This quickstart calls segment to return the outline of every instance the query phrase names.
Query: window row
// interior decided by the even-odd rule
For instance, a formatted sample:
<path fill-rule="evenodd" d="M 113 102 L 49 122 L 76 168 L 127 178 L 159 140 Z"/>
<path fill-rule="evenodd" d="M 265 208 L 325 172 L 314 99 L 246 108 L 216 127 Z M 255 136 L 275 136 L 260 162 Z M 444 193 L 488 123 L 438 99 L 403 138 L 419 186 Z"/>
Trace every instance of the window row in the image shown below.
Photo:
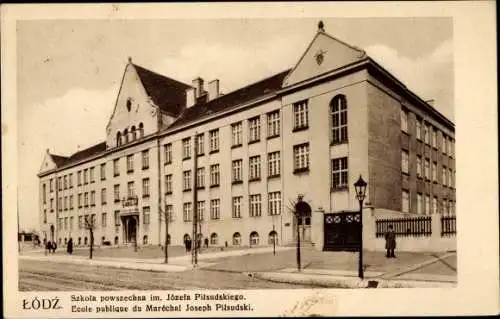
<path fill-rule="evenodd" d="M 134 125 L 130 128 L 130 132 L 127 127 L 123 132 L 120 132 L 120 131 L 116 133 L 116 146 L 120 146 L 144 137 L 144 127 L 143 123 L 140 123 L 138 127 Z"/>
<path fill-rule="evenodd" d="M 141 153 L 141 166 L 142 170 L 150 169 L 149 168 L 149 150 L 143 150 Z M 127 173 L 133 173 L 134 171 L 135 158 L 135 154 L 131 154 L 126 156 L 126 165 Z M 114 177 L 116 177 L 120 175 L 120 158 L 118 158 L 113 160 L 113 171 Z"/>
<path fill-rule="evenodd" d="M 417 155 L 416 160 L 416 164 L 417 178 L 422 179 L 424 176 L 427 181 L 431 180 L 436 183 L 439 183 L 438 174 L 438 166 L 437 162 L 430 163 L 430 159 L 426 158 L 423 163 L 422 156 Z M 454 179 L 454 172 L 451 168 L 447 168 L 444 164 L 441 169 L 441 181 L 442 185 L 452 188 Z M 401 163 L 401 169 L 403 174 L 409 174 L 409 152 L 406 150 L 402 150 Z"/>
<path fill-rule="evenodd" d="M 421 193 L 417 193 L 417 206 L 414 212 L 418 214 L 425 214 L 427 215 L 432 214 L 455 215 L 455 203 L 453 200 L 449 200 L 445 198 L 441 200 L 441 205 L 438 204 L 438 198 L 433 196 L 431 205 L 431 198 L 429 194 L 424 195 Z M 407 190 L 402 190 L 402 209 L 401 207 L 403 213 L 409 213 L 411 209 L 410 200 L 410 192 Z"/>
<path fill-rule="evenodd" d="M 148 178 L 143 178 L 142 181 L 142 198 L 146 198 L 150 196 L 150 179 Z M 130 180 L 127 184 L 127 197 L 125 198 L 132 199 L 137 197 L 135 190 L 135 182 Z M 115 184 L 113 188 L 114 200 L 114 202 L 119 202 L 121 201 L 120 192 L 120 184 Z M 103 189 L 103 195 L 104 200 L 103 204 L 105 204 L 105 200 L 106 196 L 105 195 L 106 189 Z"/>

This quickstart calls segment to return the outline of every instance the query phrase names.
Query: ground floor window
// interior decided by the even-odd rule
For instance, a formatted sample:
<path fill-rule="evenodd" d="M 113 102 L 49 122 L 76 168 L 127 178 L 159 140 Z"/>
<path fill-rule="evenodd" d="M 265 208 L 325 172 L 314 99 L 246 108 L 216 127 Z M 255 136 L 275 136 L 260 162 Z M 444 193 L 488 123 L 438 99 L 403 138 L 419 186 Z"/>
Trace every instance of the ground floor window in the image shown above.
<path fill-rule="evenodd" d="M 210 244 L 213 245 L 217 245 L 218 241 L 218 235 L 216 233 L 212 233 L 210 237 Z"/>
<path fill-rule="evenodd" d="M 78 245 L 81 245 L 81 237 L 78 237 Z"/>
<path fill-rule="evenodd" d="M 253 231 L 252 233 L 251 231 L 250 238 L 250 245 L 258 245 L 259 243 L 259 234 L 257 232 Z"/>
<path fill-rule="evenodd" d="M 84 245 L 87 245 L 88 243 L 88 239 L 86 236 L 84 239 Z"/>
<path fill-rule="evenodd" d="M 268 236 L 268 244 L 270 245 L 274 244 L 272 243 L 278 244 L 278 239 L 277 232 L 273 230 L 273 231 L 270 232 Z"/>
<path fill-rule="evenodd" d="M 148 243 L 148 237 L 149 236 L 145 235 L 143 237 L 143 245 L 147 245 Z"/>
<path fill-rule="evenodd" d="M 115 236 L 114 241 L 114 245 L 118 245 L 119 241 L 119 240 L 118 236 Z"/>
<path fill-rule="evenodd" d="M 233 235 L 233 245 L 240 245 L 241 243 L 241 236 L 239 232 L 235 232 Z"/>

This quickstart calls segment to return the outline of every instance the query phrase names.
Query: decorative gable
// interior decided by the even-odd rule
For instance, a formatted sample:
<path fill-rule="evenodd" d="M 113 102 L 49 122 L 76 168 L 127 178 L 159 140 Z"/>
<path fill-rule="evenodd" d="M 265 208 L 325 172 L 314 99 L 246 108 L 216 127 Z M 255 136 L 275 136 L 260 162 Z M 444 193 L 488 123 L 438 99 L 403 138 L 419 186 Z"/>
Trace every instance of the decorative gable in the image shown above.
<path fill-rule="evenodd" d="M 45 172 L 50 171 L 57 168 L 57 165 L 52 155 L 50 154 L 48 148 L 47 151 L 42 162 L 39 172 L 41 174 Z"/>
<path fill-rule="evenodd" d="M 360 60 L 366 57 L 366 53 L 362 50 L 347 44 L 326 33 L 323 28 L 323 25 L 320 21 L 320 26 L 316 35 L 296 65 L 285 79 L 283 83 L 283 87 L 289 86 L 300 82 L 323 74 Z"/>

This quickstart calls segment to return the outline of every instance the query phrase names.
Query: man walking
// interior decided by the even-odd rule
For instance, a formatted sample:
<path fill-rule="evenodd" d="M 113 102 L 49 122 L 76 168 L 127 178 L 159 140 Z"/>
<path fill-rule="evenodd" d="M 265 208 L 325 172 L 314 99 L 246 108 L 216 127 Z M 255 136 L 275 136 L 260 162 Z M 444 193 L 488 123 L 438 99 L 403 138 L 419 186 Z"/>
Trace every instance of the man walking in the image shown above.
<path fill-rule="evenodd" d="M 386 258 L 396 258 L 394 252 L 394 251 L 396 247 L 395 233 L 394 233 L 392 225 L 389 225 L 388 230 L 385 235 L 385 238 L 386 242 L 385 247 L 387 252 L 386 254 Z"/>
<path fill-rule="evenodd" d="M 73 242 L 71 237 L 70 237 L 67 244 L 67 252 L 70 256 L 72 254 L 73 250 Z"/>

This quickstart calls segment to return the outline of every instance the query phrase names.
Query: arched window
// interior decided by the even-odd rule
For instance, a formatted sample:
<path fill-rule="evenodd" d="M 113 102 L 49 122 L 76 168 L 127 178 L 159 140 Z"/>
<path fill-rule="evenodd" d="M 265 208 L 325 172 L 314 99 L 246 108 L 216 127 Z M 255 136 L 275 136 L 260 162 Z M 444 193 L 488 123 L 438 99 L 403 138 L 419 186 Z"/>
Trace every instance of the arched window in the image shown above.
<path fill-rule="evenodd" d="M 254 245 L 258 245 L 259 243 L 259 235 L 256 231 L 252 231 L 254 232 L 251 232 L 250 237 L 250 246 Z"/>
<path fill-rule="evenodd" d="M 345 95 L 336 95 L 332 100 L 330 104 L 331 115 L 332 135 L 332 143 L 342 143 L 347 142 L 348 138 L 347 119 L 347 101 Z"/>
<path fill-rule="evenodd" d="M 143 237 L 143 245 L 147 245 L 148 243 L 148 237 L 149 236 L 145 235 Z"/>
<path fill-rule="evenodd" d="M 145 137 L 144 136 L 144 126 L 142 122 L 139 125 L 139 138 Z"/>
<path fill-rule="evenodd" d="M 137 139 L 136 132 L 136 127 L 134 126 L 133 125 L 131 129 L 132 141 L 135 141 Z"/>
<path fill-rule="evenodd" d="M 114 245 L 118 245 L 119 244 L 119 240 L 118 236 L 115 236 L 114 241 Z"/>
<path fill-rule="evenodd" d="M 239 232 L 235 232 L 232 237 L 233 243 L 233 245 L 240 245 L 241 243 L 241 236 Z"/>
<path fill-rule="evenodd" d="M 81 237 L 78 237 L 78 245 L 81 245 Z"/>
<path fill-rule="evenodd" d="M 117 146 L 123 145 L 122 144 L 122 137 L 121 132 L 117 132 L 116 141 Z"/>
<path fill-rule="evenodd" d="M 216 233 L 212 233 L 210 236 L 210 244 L 213 245 L 217 245 L 218 241 L 218 235 Z"/>
<path fill-rule="evenodd" d="M 123 133 L 124 139 L 124 143 L 128 143 L 129 141 L 128 133 L 128 129 L 125 129 Z"/>
<path fill-rule="evenodd" d="M 274 242 L 277 246 L 278 244 L 278 236 L 277 232 L 273 230 L 273 231 L 270 232 L 268 236 L 268 243 L 269 245 L 273 245 Z"/>
<path fill-rule="evenodd" d="M 88 243 L 88 239 L 86 236 L 84 239 L 84 245 L 87 245 Z"/>

